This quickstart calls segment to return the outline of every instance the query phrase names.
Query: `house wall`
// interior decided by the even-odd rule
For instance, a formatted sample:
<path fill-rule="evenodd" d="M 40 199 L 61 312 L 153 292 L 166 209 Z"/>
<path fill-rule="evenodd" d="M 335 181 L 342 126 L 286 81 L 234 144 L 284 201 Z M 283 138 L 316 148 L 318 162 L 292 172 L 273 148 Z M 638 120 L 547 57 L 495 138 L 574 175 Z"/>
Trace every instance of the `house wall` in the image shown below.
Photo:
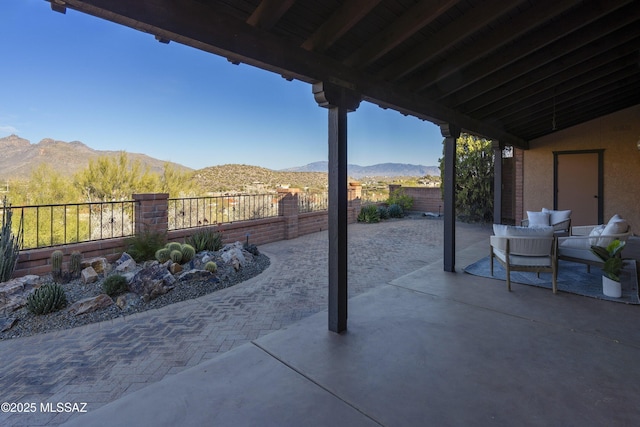
<path fill-rule="evenodd" d="M 526 218 L 526 211 L 553 207 L 553 151 L 561 151 L 604 149 L 604 220 L 606 221 L 616 212 L 629 221 L 633 234 L 640 234 L 640 152 L 637 146 L 640 136 L 640 106 L 635 106 L 630 108 L 530 141 L 530 149 L 524 152 L 523 188 L 522 207 L 519 213 L 521 217 Z"/>

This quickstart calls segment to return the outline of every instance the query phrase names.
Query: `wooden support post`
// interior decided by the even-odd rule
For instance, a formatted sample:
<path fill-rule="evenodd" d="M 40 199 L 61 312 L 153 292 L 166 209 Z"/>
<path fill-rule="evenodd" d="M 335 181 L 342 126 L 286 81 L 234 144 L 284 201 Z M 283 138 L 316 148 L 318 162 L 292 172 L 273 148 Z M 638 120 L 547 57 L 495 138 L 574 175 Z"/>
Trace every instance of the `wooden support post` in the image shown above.
<path fill-rule="evenodd" d="M 499 142 L 500 141 L 492 141 L 492 145 L 494 156 L 494 190 L 493 213 L 493 222 L 496 224 L 502 224 L 502 195 L 503 191 L 502 174 L 502 152 L 503 148 Z"/>
<path fill-rule="evenodd" d="M 444 264 L 444 270 L 450 272 L 455 272 L 455 206 L 456 194 L 455 187 L 456 165 L 456 142 L 460 134 L 460 129 L 452 124 L 445 123 L 440 125 L 441 133 L 445 139 L 444 144 L 444 158 L 445 162 L 444 169 Z"/>
<path fill-rule="evenodd" d="M 315 98 L 319 105 L 329 109 L 328 119 L 329 171 L 328 181 L 329 185 L 329 210 L 328 214 L 329 226 L 329 252 L 328 256 L 329 268 L 329 289 L 328 326 L 331 331 L 341 333 L 347 329 L 347 218 L 348 212 L 347 151 L 347 113 L 356 110 L 360 102 L 360 96 L 350 90 L 329 84 L 320 82 L 313 85 L 313 91 Z"/>

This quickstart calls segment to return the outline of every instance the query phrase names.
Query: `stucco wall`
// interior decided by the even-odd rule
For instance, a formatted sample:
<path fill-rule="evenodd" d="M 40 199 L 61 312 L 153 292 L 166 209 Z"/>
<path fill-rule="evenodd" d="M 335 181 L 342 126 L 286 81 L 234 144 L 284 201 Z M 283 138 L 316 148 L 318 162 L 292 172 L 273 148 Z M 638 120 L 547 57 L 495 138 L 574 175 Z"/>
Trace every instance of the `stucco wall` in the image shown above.
<path fill-rule="evenodd" d="M 553 151 L 604 149 L 604 220 L 607 221 L 613 214 L 618 213 L 629 221 L 633 234 L 640 234 L 640 152 L 637 147 L 640 136 L 640 105 L 606 116 L 602 117 L 581 125 L 558 131 L 530 142 L 530 150 L 524 151 L 524 167 L 523 218 L 528 210 L 539 210 L 543 207 L 553 208 Z"/>

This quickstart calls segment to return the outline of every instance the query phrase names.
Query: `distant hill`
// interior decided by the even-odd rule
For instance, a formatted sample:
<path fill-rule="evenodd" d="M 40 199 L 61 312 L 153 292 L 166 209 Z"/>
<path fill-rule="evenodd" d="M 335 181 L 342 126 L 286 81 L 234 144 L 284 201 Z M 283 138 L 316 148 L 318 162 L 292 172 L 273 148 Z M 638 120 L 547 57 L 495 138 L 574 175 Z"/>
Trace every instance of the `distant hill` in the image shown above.
<path fill-rule="evenodd" d="M 27 140 L 14 135 L 0 138 L 0 179 L 27 179 L 33 170 L 43 163 L 49 165 L 66 176 L 70 176 L 88 166 L 90 160 L 103 156 L 118 156 L 121 151 L 107 151 L 95 150 L 78 141 L 69 142 L 59 141 L 47 138 L 36 144 L 32 144 Z M 133 161 L 138 161 L 153 172 L 162 172 L 165 161 L 159 160 L 143 154 L 127 153 L 128 158 Z M 178 171 L 187 171 L 192 170 L 180 164 L 168 162 Z"/>
<path fill-rule="evenodd" d="M 348 175 L 356 179 L 360 179 L 364 177 L 388 177 L 411 176 L 427 176 L 425 175 L 440 176 L 440 171 L 438 166 L 428 166 L 407 164 L 395 163 L 385 163 L 369 166 L 362 166 L 351 164 L 347 167 Z M 284 172 L 323 172 L 327 173 L 328 169 L 328 161 L 319 161 L 302 166 L 281 170 Z"/>
<path fill-rule="evenodd" d="M 194 171 L 193 179 L 197 182 L 199 187 L 208 192 L 225 192 L 229 191 L 258 192 L 279 187 L 303 188 L 307 187 L 313 189 L 324 190 L 328 184 L 328 172 L 302 172 L 276 171 L 261 167 L 238 164 L 227 164 L 225 165 L 208 167 Z"/>

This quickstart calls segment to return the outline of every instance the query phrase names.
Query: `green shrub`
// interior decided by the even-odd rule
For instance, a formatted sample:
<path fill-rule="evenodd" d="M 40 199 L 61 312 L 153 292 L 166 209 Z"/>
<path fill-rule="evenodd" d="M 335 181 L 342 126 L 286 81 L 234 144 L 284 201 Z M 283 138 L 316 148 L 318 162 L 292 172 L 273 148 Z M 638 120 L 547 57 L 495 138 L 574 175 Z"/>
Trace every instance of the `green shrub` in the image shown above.
<path fill-rule="evenodd" d="M 357 218 L 359 222 L 372 223 L 376 223 L 380 221 L 380 217 L 379 215 L 377 206 L 373 204 L 363 206 Z"/>
<path fill-rule="evenodd" d="M 164 263 L 170 259 L 170 252 L 171 252 L 168 248 L 164 247 L 165 248 L 158 249 L 155 254 L 155 257 L 158 262 L 163 263 Z"/>
<path fill-rule="evenodd" d="M 396 204 L 400 206 L 403 211 L 407 211 L 411 209 L 413 205 L 413 198 L 405 193 L 404 189 L 398 188 L 390 193 L 388 201 L 387 200 L 388 205 L 392 205 Z"/>
<path fill-rule="evenodd" d="M 35 291 L 28 296 L 26 306 L 29 311 L 36 315 L 47 314 L 62 308 L 66 306 L 67 302 L 63 287 L 57 284 L 47 284 L 35 290 Z"/>
<path fill-rule="evenodd" d="M 181 246 L 182 258 L 182 262 L 185 263 L 189 262 L 194 257 L 196 252 L 193 246 L 192 246 L 188 244 L 184 244 Z"/>
<path fill-rule="evenodd" d="M 404 212 L 401 206 L 397 204 L 393 204 L 388 207 L 389 216 L 392 218 L 401 218 L 404 216 Z"/>
<path fill-rule="evenodd" d="M 217 264 L 213 261 L 209 261 L 205 264 L 204 269 L 212 273 L 215 273 L 217 270 Z"/>
<path fill-rule="evenodd" d="M 378 214 L 381 220 L 384 220 L 389 219 L 389 211 L 387 207 L 385 206 L 379 206 L 378 209 Z"/>
<path fill-rule="evenodd" d="M 163 233 L 148 230 L 146 227 L 145 230 L 138 234 L 127 239 L 127 253 L 137 262 L 141 262 L 154 259 L 156 251 L 164 246 L 166 241 L 166 235 Z"/>
<path fill-rule="evenodd" d="M 17 236 L 12 233 L 12 211 L 8 208 L 3 209 L 2 226 L 0 230 L 0 282 L 8 281 L 11 277 L 16 267 L 19 253 L 20 242 L 22 235 L 22 226 Z M 6 197 L 3 202 L 3 206 L 7 207 L 8 205 Z"/>
<path fill-rule="evenodd" d="M 196 252 L 206 251 L 219 251 L 222 247 L 222 234 L 209 228 L 207 229 L 201 229 L 197 231 L 185 241 L 195 248 Z"/>
<path fill-rule="evenodd" d="M 128 284 L 127 279 L 123 276 L 119 274 L 114 274 L 109 276 L 103 281 L 102 286 L 103 292 L 112 297 L 114 296 L 128 291 Z"/>

